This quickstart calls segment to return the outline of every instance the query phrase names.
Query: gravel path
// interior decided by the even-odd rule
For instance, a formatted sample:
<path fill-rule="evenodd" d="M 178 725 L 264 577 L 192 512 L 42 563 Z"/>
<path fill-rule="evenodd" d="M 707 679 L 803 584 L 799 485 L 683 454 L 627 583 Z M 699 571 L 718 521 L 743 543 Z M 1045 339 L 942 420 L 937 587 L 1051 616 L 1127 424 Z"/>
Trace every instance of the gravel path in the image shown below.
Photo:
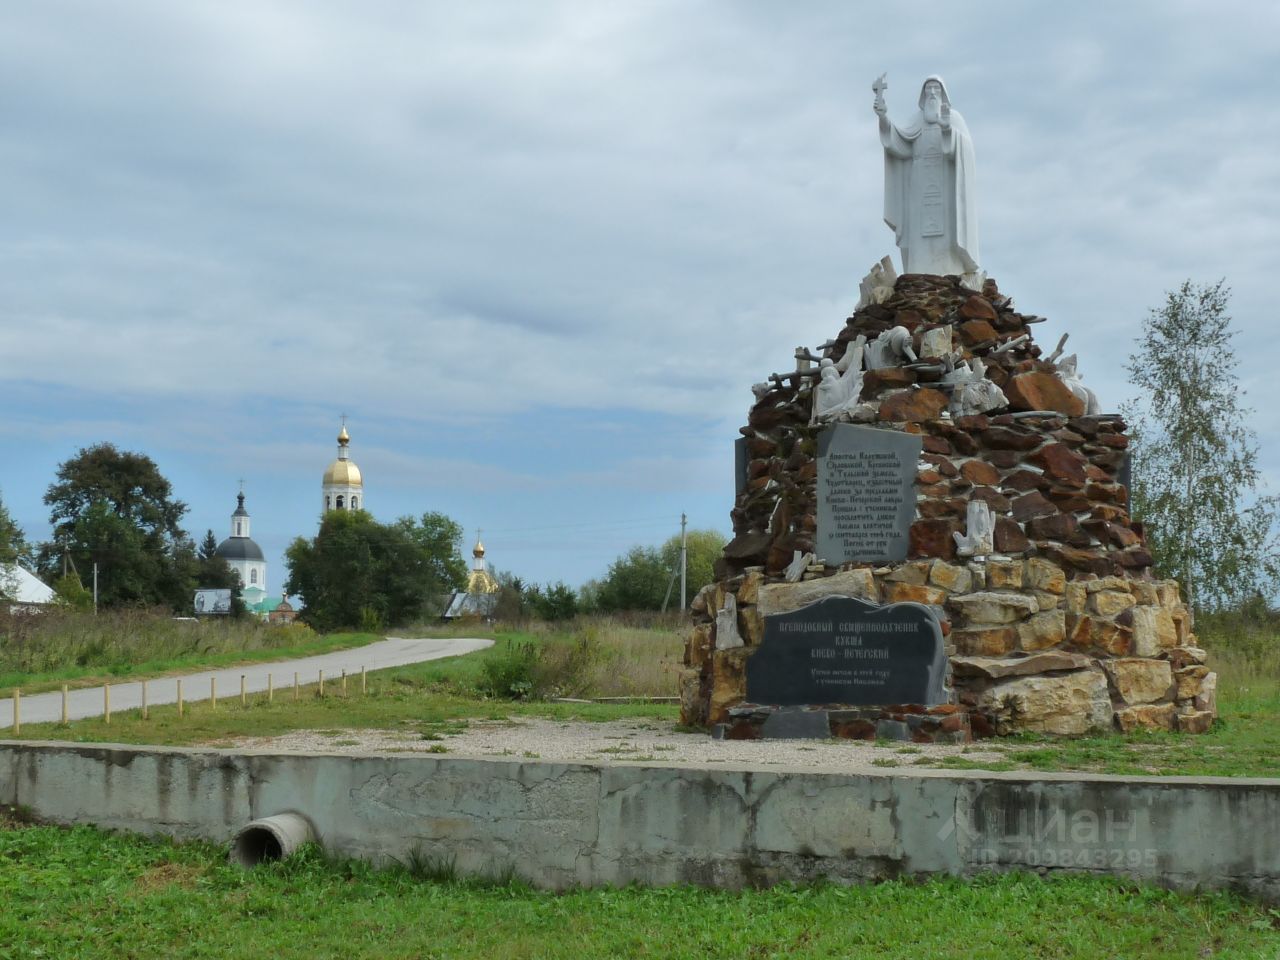
<path fill-rule="evenodd" d="M 964 756 L 966 761 L 986 763 L 1006 760 L 1002 752 L 969 746 L 895 743 L 879 744 L 863 741 L 714 741 L 705 734 L 677 733 L 669 722 L 645 718 L 598 722 L 522 718 L 503 721 L 469 720 L 441 727 L 425 726 L 419 730 L 350 730 L 300 731 L 272 738 L 241 738 L 216 745 L 253 750 L 355 754 L 374 753 L 431 753 L 460 758 L 501 759 L 538 759 L 543 761 L 713 765 L 718 764 L 798 767 L 831 772 L 870 772 L 892 766 L 939 767 L 943 758 Z"/>
<path fill-rule="evenodd" d="M 291 685 L 296 672 L 302 685 L 315 683 L 321 670 L 327 679 L 337 680 L 343 670 L 353 675 L 365 668 L 371 671 L 464 654 L 492 646 L 493 641 L 486 639 L 411 639 L 390 638 L 360 647 L 303 658 L 202 671 L 182 676 L 147 680 L 147 698 L 150 706 L 177 702 L 177 679 L 183 680 L 183 697 L 189 701 L 209 698 L 211 678 L 219 697 L 231 698 L 239 695 L 240 677 L 245 676 L 246 692 L 266 691 L 269 675 L 277 691 Z M 62 693 L 58 691 L 21 697 L 21 723 L 57 722 L 60 718 Z M 104 689 L 98 686 L 70 691 L 68 695 L 68 717 L 72 720 L 103 715 Z M 120 711 L 141 707 L 142 689 L 140 680 L 111 684 L 111 710 Z M 0 699 L 0 729 L 11 727 L 13 720 L 13 699 Z"/>

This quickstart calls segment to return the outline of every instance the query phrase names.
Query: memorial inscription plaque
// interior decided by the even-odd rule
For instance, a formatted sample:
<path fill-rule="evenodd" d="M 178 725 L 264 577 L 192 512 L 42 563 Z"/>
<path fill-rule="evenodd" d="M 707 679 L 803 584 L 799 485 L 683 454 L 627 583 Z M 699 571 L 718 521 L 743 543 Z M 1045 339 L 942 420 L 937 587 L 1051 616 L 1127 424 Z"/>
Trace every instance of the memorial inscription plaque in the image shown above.
<path fill-rule="evenodd" d="M 832 565 L 848 562 L 888 563 L 904 561 L 908 553 L 910 527 L 916 516 L 915 478 L 923 441 L 920 437 L 895 431 L 837 423 L 819 434 L 817 464 L 817 532 L 815 549 L 819 558 Z"/>
<path fill-rule="evenodd" d="M 899 603 L 880 606 L 856 598 L 828 597 L 793 612 L 766 616 L 763 641 L 746 663 L 746 699 L 752 703 L 782 706 L 834 704 L 853 705 L 940 704 L 948 701 L 945 687 L 947 663 L 939 621 L 927 606 L 915 603 Z"/>

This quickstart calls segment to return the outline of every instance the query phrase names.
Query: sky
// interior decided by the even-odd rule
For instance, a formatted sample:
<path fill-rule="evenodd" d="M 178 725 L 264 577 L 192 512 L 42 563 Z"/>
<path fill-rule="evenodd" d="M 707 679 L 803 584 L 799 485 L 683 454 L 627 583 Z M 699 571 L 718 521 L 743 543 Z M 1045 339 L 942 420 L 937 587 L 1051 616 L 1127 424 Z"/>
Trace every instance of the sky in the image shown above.
<path fill-rule="evenodd" d="M 295 535 L 313 536 L 342 413 L 372 513 L 382 520 L 439 510 L 484 539 L 492 565 L 532 581 L 582 584 L 635 544 L 656 544 L 678 532 L 682 511 L 692 527 L 730 531 L 734 438 L 751 401 L 750 384 L 791 366 L 796 345 L 815 346 L 840 331 L 869 265 L 896 248 L 882 215 L 883 167 L 870 84 L 887 72 L 889 117 L 909 116 L 925 75 L 941 74 L 975 141 L 982 265 L 1023 312 L 1048 317 L 1034 332 L 1047 351 L 1063 333 L 1107 411 L 1132 395 L 1123 369 L 1146 313 L 1184 280 L 1229 283 L 1242 382 L 1272 493 L 1280 486 L 1280 432 L 1269 414 L 1277 401 L 1273 266 L 1280 262 L 1279 5 L 1252 2 L 887 3 L 694 0 L 451 2 L 220 0 L 44 0 L 7 6 L 0 28 L 0 383 L 8 400 L 0 431 L 7 454 L 0 496 L 32 540 L 50 534 L 43 495 L 60 463 L 102 440 L 152 456 L 188 507 L 187 529 L 226 536 L 241 478 L 273 592 L 284 578 L 282 552 Z"/>

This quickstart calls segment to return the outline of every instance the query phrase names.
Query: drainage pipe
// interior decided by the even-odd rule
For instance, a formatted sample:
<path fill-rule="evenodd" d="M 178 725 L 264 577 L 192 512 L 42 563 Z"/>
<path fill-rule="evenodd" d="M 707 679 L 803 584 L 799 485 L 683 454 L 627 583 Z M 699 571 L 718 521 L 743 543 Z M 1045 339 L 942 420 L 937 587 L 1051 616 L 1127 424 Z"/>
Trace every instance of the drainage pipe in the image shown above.
<path fill-rule="evenodd" d="M 273 816 L 257 819 L 240 829 L 233 840 L 229 855 L 230 861 L 243 867 L 252 867 L 264 862 L 283 859 L 292 855 L 303 845 L 315 839 L 314 829 L 306 818 L 296 813 L 284 813 Z"/>

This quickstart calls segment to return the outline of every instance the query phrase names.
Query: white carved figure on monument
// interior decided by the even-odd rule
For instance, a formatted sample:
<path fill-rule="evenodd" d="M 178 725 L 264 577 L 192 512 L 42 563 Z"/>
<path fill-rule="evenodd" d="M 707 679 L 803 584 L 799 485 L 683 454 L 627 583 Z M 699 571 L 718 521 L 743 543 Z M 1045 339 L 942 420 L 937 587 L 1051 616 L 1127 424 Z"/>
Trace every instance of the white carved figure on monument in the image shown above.
<path fill-rule="evenodd" d="M 872 305 L 882 304 L 893 295 L 897 279 L 897 274 L 890 257 L 886 255 L 877 264 L 873 265 L 867 276 L 859 284 L 860 296 L 857 309 Z"/>
<path fill-rule="evenodd" d="M 834 419 L 857 405 L 861 392 L 863 380 L 862 362 L 866 344 L 865 337 L 861 335 L 848 345 L 844 355 L 838 363 L 826 358 L 820 361 L 820 379 L 815 389 L 812 422 Z"/>
<path fill-rule="evenodd" d="M 879 130 L 885 158 L 884 220 L 894 230 L 905 273 L 960 275 L 968 286 L 980 288 L 982 277 L 979 262 L 976 199 L 976 170 L 972 140 L 962 116 L 951 108 L 950 98 L 941 77 L 929 76 L 921 87 L 918 112 L 902 127 L 889 120 L 883 93 L 887 86 L 883 75 L 872 85 L 876 96 L 873 107 L 879 119 Z"/>
<path fill-rule="evenodd" d="M 913 363 L 918 359 L 912 347 L 911 333 L 904 326 L 896 326 L 880 335 L 865 347 L 865 364 L 868 371 L 903 365 L 904 362 Z"/>
<path fill-rule="evenodd" d="M 994 521 L 989 505 L 983 500 L 970 500 L 967 509 L 967 534 L 952 533 L 957 545 L 957 554 L 963 557 L 977 557 L 989 555 L 994 551 Z"/>
<path fill-rule="evenodd" d="M 1058 362 L 1056 371 L 1058 376 L 1071 392 L 1084 403 L 1084 414 L 1089 417 L 1101 414 L 1101 407 L 1095 392 L 1082 383 L 1082 375 L 1078 373 L 1078 358 L 1075 353 Z"/>
<path fill-rule="evenodd" d="M 969 361 L 962 361 L 943 377 L 942 384 L 952 386 L 948 410 L 952 417 L 969 416 L 985 413 L 1008 405 L 1007 397 L 998 385 L 986 378 L 986 367 L 982 360 L 975 358 L 970 366 Z"/>

